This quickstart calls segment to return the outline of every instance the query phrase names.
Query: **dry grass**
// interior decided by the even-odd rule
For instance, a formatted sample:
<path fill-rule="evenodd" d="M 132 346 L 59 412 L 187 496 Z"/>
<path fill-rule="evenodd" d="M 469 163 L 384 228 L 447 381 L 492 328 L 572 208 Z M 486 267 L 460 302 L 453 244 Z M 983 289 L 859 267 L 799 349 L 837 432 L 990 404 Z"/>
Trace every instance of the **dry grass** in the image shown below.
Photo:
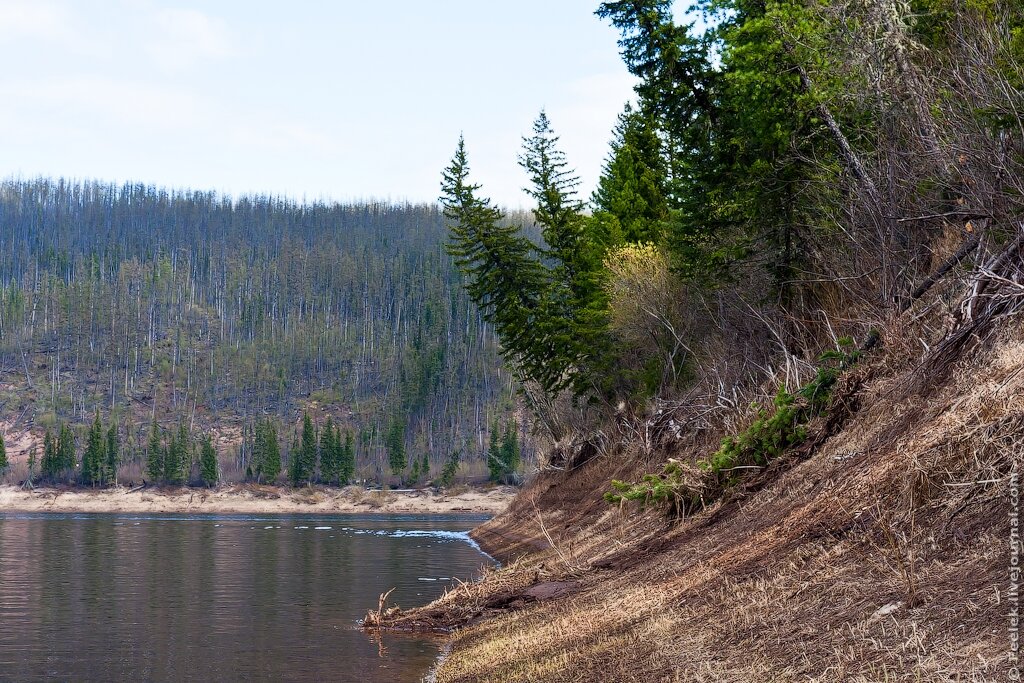
<path fill-rule="evenodd" d="M 365 493 L 360 503 L 369 507 L 372 509 L 376 509 L 384 507 L 396 500 L 396 494 L 387 490 L 376 490 Z"/>
<path fill-rule="evenodd" d="M 873 359 L 860 406 L 846 424 L 805 459 L 786 462 L 698 514 L 674 526 L 657 512 L 610 508 L 599 499 L 611 478 L 630 478 L 649 466 L 611 455 L 595 458 L 573 472 L 547 474 L 475 535 L 490 550 L 518 560 L 475 585 L 459 587 L 428 608 L 434 626 L 457 614 L 451 652 L 436 672 L 438 683 L 525 681 L 852 681 L 976 682 L 1006 679 L 1005 619 L 1007 474 L 1024 445 L 1024 330 L 1007 324 L 1001 333 L 962 358 L 945 377 L 928 384 L 915 375 L 927 352 L 912 344 L 898 346 Z M 567 595 L 536 601 L 517 600 L 530 586 L 571 579 L 579 588 Z M 681 439 L 664 456 L 678 457 L 699 444 Z M 939 334 L 916 327 L 923 336 Z"/>
<path fill-rule="evenodd" d="M 351 502 L 353 504 L 358 505 L 362 503 L 366 496 L 367 492 L 365 488 L 361 486 L 351 485 L 343 488 L 341 495 Z"/>
<path fill-rule="evenodd" d="M 452 496 L 457 496 L 462 494 L 470 490 L 469 486 L 465 484 L 454 484 L 444 489 L 445 495 Z"/>

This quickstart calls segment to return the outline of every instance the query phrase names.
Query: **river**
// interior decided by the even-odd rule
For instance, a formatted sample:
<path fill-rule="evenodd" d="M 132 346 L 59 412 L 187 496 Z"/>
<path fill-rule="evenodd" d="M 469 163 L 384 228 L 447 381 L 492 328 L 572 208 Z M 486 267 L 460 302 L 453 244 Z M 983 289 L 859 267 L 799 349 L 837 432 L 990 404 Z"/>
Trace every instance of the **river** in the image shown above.
<path fill-rule="evenodd" d="M 458 578 L 469 579 L 490 561 L 464 533 L 486 518 L 477 516 L 308 516 L 37 514 L 0 514 L 0 681 L 327 681 L 371 683 L 420 682 L 438 656 L 440 641 L 426 636 L 390 635 L 371 637 L 356 626 L 368 607 L 375 607 L 380 593 L 395 587 L 390 601 L 406 607 L 427 603 Z"/>

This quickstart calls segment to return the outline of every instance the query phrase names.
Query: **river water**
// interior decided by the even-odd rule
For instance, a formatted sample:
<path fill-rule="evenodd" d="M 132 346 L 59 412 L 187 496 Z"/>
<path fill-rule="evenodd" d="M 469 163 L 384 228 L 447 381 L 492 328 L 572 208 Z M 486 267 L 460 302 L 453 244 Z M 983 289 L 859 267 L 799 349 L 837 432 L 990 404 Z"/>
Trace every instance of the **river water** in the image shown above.
<path fill-rule="evenodd" d="M 192 516 L 64 514 L 0 514 L 0 681 L 329 681 L 366 683 L 420 681 L 438 656 L 440 643 L 429 636 L 388 635 L 374 639 L 356 626 L 368 607 L 376 607 L 379 594 L 394 587 L 390 601 L 406 607 L 423 604 L 440 595 L 456 578 L 469 579 L 490 561 L 464 533 L 486 518 L 470 516 Z"/>

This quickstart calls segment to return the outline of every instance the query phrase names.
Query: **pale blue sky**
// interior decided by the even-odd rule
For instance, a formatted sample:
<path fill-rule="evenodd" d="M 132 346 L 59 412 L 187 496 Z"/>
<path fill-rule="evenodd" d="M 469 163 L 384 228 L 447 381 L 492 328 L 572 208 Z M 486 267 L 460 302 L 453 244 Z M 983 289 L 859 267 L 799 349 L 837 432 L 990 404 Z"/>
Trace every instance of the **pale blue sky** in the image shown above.
<path fill-rule="evenodd" d="M 588 196 L 597 178 L 616 116 L 632 93 L 633 81 L 619 60 L 615 31 L 592 14 L 599 0 L 395 0 L 391 2 L 224 0 L 0 0 L 0 176 L 55 176 L 139 181 L 174 187 L 283 194 L 298 198 L 435 200 L 441 170 L 451 156 L 459 132 L 464 130 L 475 177 L 493 198 L 511 207 L 529 204 L 520 189 L 525 181 L 516 161 L 521 139 L 540 109 L 545 107 Z"/>

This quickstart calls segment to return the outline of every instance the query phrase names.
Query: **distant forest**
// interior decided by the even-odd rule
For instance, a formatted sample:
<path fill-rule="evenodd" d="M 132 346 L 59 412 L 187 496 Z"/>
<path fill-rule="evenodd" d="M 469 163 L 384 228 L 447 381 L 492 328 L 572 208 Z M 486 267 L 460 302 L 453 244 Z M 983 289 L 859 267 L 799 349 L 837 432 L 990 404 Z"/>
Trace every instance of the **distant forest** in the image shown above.
<path fill-rule="evenodd" d="M 171 435 L 184 423 L 191 433 L 212 433 L 227 477 L 242 477 L 247 468 L 246 435 L 270 417 L 285 449 L 297 438 L 306 410 L 320 423 L 328 420 L 354 435 L 356 476 L 384 479 L 394 468 L 397 450 L 419 464 L 425 456 L 437 466 L 459 455 L 467 472 L 485 472 L 490 430 L 509 425 L 513 408 L 510 380 L 500 363 L 495 336 L 462 287 L 460 274 L 445 251 L 446 229 L 439 207 L 426 205 L 304 203 L 268 196 L 230 198 L 210 192 L 170 191 L 137 184 L 122 185 L 43 180 L 10 180 L 0 184 L 0 431 L 7 432 L 7 449 L 22 463 L 36 446 L 42 458 L 42 434 L 69 424 L 83 437 L 97 412 L 118 431 L 122 463 L 137 463 L 141 475 L 153 423 Z"/>

